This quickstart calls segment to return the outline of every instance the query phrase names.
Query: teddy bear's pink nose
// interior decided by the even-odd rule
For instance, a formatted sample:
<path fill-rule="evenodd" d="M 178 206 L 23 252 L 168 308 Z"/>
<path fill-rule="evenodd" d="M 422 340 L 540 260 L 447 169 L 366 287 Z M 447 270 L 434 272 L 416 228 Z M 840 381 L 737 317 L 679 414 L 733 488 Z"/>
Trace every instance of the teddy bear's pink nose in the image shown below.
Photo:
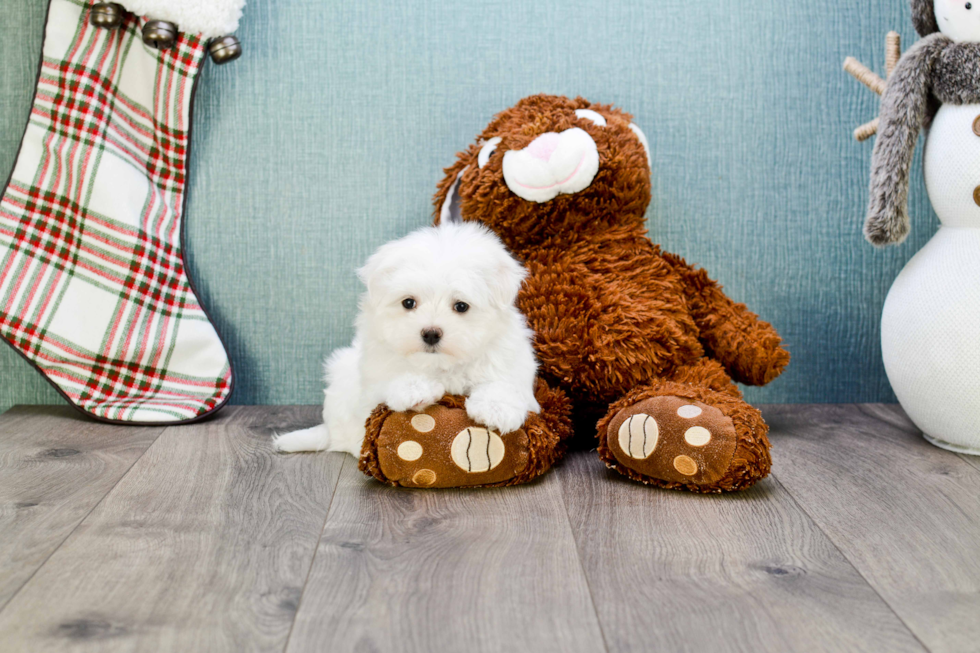
<path fill-rule="evenodd" d="M 526 151 L 533 156 L 546 162 L 548 161 L 553 153 L 557 148 L 561 140 L 560 135 L 554 132 L 547 132 L 534 139 L 527 147 Z"/>
<path fill-rule="evenodd" d="M 571 194 L 582 190 L 590 185 L 599 168 L 599 157 L 596 143 L 588 133 L 581 128 L 575 127 L 558 133 L 550 132 L 539 135 L 523 149 L 506 151 L 503 158 L 502 169 L 505 183 L 510 190 L 523 199 L 536 202 L 546 202 L 561 194 Z"/>

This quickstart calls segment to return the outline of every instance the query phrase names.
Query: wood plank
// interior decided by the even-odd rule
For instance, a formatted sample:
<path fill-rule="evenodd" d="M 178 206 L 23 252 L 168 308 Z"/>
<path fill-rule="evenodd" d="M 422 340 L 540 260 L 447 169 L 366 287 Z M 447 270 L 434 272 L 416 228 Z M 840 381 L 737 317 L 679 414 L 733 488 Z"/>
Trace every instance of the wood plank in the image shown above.
<path fill-rule="evenodd" d="M 973 467 L 980 471 L 980 456 L 974 455 L 958 454 L 959 457 Z"/>
<path fill-rule="evenodd" d="M 342 464 L 340 454 L 283 456 L 272 452 L 271 431 L 313 425 L 319 417 L 317 408 L 227 408 L 215 419 L 198 425 L 168 428 L 114 489 L 0 614 L 0 636 L 7 650 L 156 651 L 279 651 L 283 650 Z"/>
<path fill-rule="evenodd" d="M 569 514 L 609 651 L 630 651 L 922 651 L 914 637 L 777 482 L 771 478 L 743 493 L 708 497 L 641 486 L 604 467 L 594 452 L 579 452 L 558 469 Z"/>
<path fill-rule="evenodd" d="M 39 406 L 35 407 L 17 407 L 0 416 L 0 608 L 2 608 L 102 499 L 162 432 L 162 428 L 112 426 L 86 419 L 68 406 Z"/>
<path fill-rule="evenodd" d="M 363 476 L 351 460 L 344 469 L 287 650 L 294 653 L 305 651 L 495 651 L 604 651 L 604 645 L 561 500 L 558 479 L 553 473 L 526 486 L 496 489 L 423 491 L 388 488 Z"/>
<path fill-rule="evenodd" d="M 840 406 L 774 406 L 765 411 L 780 460 L 779 477 L 800 504 L 927 647 L 934 652 L 976 651 L 980 637 L 980 474 L 959 456 L 929 445 L 897 405 Z"/>

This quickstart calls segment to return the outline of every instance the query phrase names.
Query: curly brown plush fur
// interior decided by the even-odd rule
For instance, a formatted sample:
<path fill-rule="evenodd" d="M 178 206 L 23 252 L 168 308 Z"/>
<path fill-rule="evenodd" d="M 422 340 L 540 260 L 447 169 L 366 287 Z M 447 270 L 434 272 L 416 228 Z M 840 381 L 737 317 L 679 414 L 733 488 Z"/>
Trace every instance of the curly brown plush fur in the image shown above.
<path fill-rule="evenodd" d="M 565 453 L 567 442 L 572 434 L 570 415 L 570 402 L 561 390 L 550 388 L 544 380 L 538 379 L 535 390 L 535 396 L 541 408 L 540 414 L 530 414 L 523 427 L 528 439 L 528 462 L 521 472 L 507 480 L 468 487 L 499 487 L 525 483 L 547 472 Z M 386 484 L 399 485 L 384 473 L 378 454 L 378 440 L 385 422 L 394 412 L 382 404 L 373 411 L 366 424 L 366 434 L 359 463 L 359 470 Z M 439 405 L 465 412 L 465 397 L 454 395 L 446 395 L 439 401 Z"/>
<path fill-rule="evenodd" d="M 646 235 L 645 213 L 651 197 L 649 165 L 641 142 L 630 127 L 631 115 L 609 106 L 583 100 L 537 94 L 498 115 L 446 173 L 435 197 L 436 223 L 449 192 L 455 192 L 453 204 L 462 219 L 479 221 L 493 229 L 529 269 L 529 278 L 517 302 L 535 333 L 542 377 L 567 392 L 577 410 L 601 406 L 609 419 L 629 399 L 682 390 L 677 396 L 704 397 L 718 402 L 739 424 L 745 440 L 729 477 L 717 487 L 699 491 L 738 489 L 768 473 L 768 441 L 756 411 L 743 402 L 731 378 L 750 384 L 766 384 L 780 374 L 790 359 L 773 327 L 727 297 L 718 284 L 677 256 L 662 252 Z M 522 149 L 544 132 L 560 132 L 575 127 L 585 130 L 597 144 L 600 168 L 588 188 L 541 203 L 526 201 L 510 190 L 503 179 L 502 152 Z M 482 169 L 477 164 L 481 143 L 495 136 L 501 139 L 496 152 Z M 601 113 L 607 123 L 604 127 L 575 115 L 577 108 Z M 600 421 L 600 442 L 605 435 Z"/>

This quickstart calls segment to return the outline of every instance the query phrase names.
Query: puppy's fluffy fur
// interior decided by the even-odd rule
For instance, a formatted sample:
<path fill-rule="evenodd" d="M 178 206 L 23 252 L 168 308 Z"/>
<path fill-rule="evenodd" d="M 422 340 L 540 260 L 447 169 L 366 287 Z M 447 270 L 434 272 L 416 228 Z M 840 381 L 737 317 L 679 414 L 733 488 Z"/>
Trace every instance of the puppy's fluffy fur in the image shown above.
<path fill-rule="evenodd" d="M 395 411 L 421 410 L 448 394 L 467 395 L 466 408 L 469 417 L 503 434 L 522 426 L 528 413 L 540 411 L 533 392 L 537 364 L 532 350 L 532 334 L 514 304 L 526 273 L 524 267 L 510 256 L 499 239 L 485 228 L 470 222 L 423 229 L 381 247 L 357 273 L 368 290 L 362 296 L 353 345 L 334 352 L 327 362 L 323 425 L 278 436 L 274 446 L 284 452 L 328 450 L 360 455 L 367 417 L 382 402 Z M 434 332 L 442 335 L 434 345 Z"/>

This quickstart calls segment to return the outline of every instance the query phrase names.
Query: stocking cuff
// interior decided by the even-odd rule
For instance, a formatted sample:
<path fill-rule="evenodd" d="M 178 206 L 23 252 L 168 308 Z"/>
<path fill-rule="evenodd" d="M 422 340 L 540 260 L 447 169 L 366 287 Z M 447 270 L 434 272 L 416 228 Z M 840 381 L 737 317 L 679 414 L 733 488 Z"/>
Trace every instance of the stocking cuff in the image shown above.
<path fill-rule="evenodd" d="M 200 35 L 206 39 L 230 34 L 237 30 L 245 0 L 115 0 L 132 13 L 152 19 L 168 21 L 176 24 L 180 31 Z"/>

